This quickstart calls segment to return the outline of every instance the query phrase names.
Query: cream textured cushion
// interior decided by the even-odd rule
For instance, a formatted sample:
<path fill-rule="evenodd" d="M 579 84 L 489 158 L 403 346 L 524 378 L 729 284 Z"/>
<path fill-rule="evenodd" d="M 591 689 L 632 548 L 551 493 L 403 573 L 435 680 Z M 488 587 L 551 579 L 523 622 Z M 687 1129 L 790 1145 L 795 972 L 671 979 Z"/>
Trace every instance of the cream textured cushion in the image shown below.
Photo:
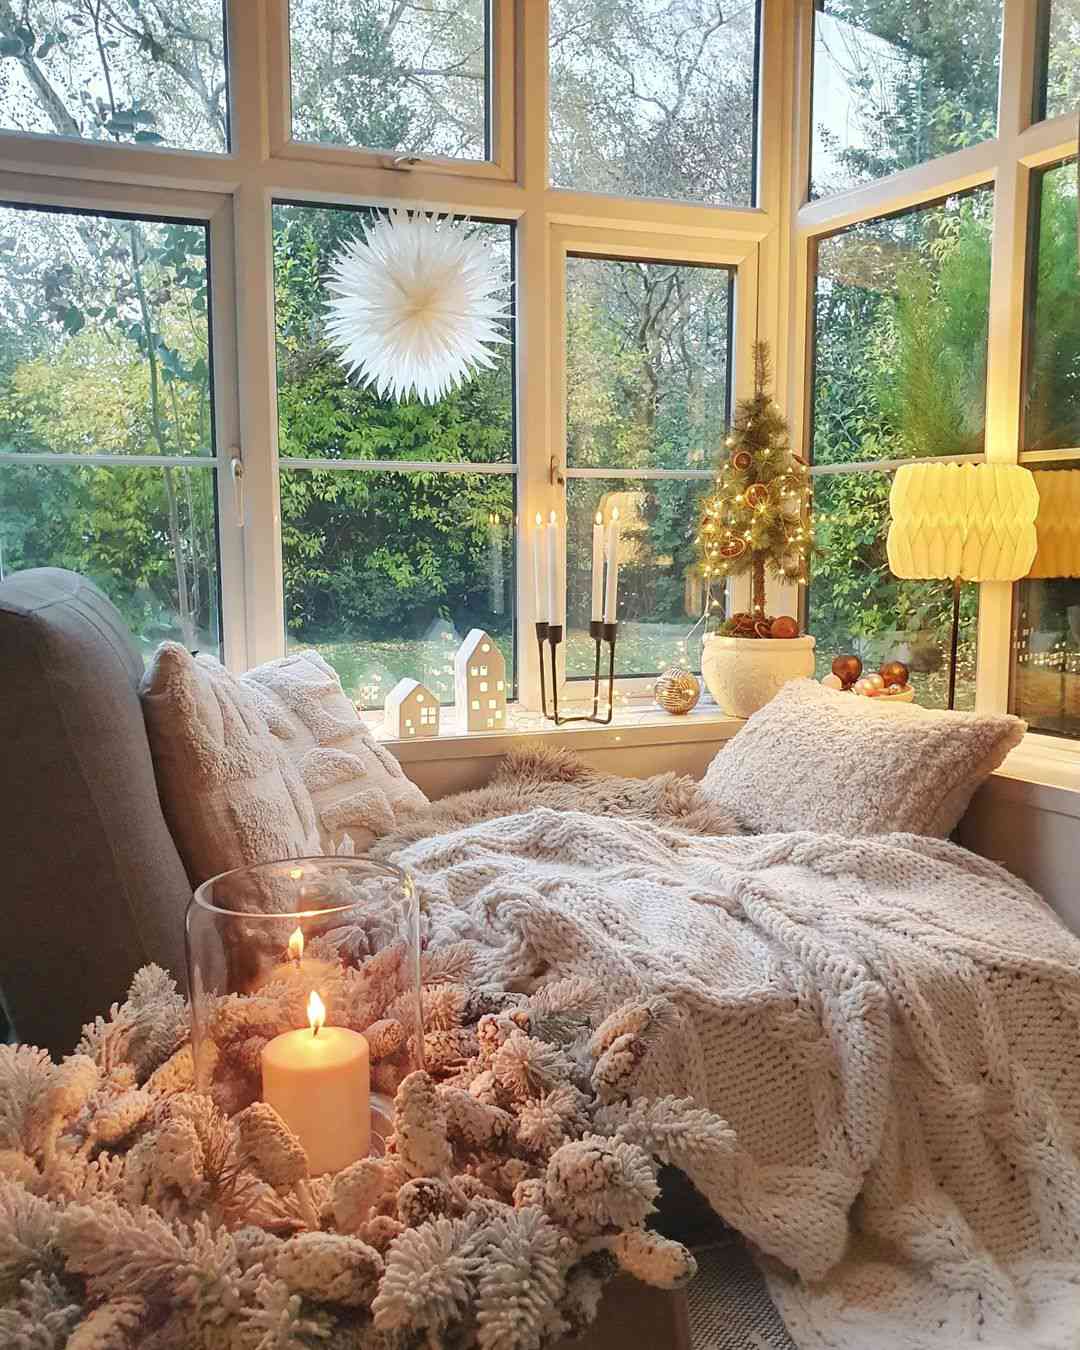
<path fill-rule="evenodd" d="M 756 832 L 810 830 L 858 836 L 898 831 L 945 838 L 954 830 L 976 789 L 1023 737 L 1026 725 L 1013 716 L 934 711 L 831 690 L 807 678 L 791 682 L 753 716 L 711 763 L 702 785 L 718 805 L 730 812 L 743 827 Z"/>
<path fill-rule="evenodd" d="M 404 816 L 428 804 L 425 794 L 406 777 L 394 756 L 376 741 L 343 691 L 338 675 L 316 651 L 307 650 L 258 666 L 240 678 L 253 697 L 272 734 L 298 772 L 314 801 L 323 853 L 334 853 L 347 833 L 360 852 L 375 839 L 393 830 Z"/>
<path fill-rule="evenodd" d="M 160 645 L 143 679 L 141 693 L 157 783 L 166 819 L 193 885 L 226 870 L 249 864 L 321 853 L 312 800 L 298 773 L 268 730 L 249 691 L 217 661 L 205 654 L 193 658 L 182 645 L 169 642 Z"/>

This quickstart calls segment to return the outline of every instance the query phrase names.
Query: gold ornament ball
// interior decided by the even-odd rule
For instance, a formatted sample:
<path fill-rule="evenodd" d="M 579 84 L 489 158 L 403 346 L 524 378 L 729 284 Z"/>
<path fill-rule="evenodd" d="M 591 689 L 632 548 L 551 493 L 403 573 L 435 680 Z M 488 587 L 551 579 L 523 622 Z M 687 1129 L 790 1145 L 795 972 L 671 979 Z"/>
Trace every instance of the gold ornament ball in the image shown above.
<path fill-rule="evenodd" d="M 688 713 L 699 701 L 701 690 L 697 677 L 687 670 L 677 667 L 669 667 L 659 677 L 654 687 L 654 696 L 658 705 L 669 714 L 680 715 Z"/>

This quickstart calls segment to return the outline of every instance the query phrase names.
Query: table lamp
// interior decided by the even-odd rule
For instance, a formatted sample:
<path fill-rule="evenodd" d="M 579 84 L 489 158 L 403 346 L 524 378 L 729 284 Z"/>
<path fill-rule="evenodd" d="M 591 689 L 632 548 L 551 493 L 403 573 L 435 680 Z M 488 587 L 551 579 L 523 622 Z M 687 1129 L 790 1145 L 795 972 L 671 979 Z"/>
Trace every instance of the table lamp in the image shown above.
<path fill-rule="evenodd" d="M 1036 522 L 1037 551 L 1027 576 L 1034 579 L 1056 579 L 1080 576 L 1080 469 L 1035 471 L 1032 475 L 1036 485 L 1039 503 Z"/>
<path fill-rule="evenodd" d="M 955 702 L 961 584 L 965 581 L 1014 581 L 1028 574 L 1037 553 L 1036 519 L 1040 497 L 1032 473 L 1020 465 L 997 464 L 918 463 L 898 468 L 890 494 L 891 521 L 887 541 L 889 567 L 901 579 L 950 579 L 953 584 L 953 595 L 948 707 L 953 710 Z"/>

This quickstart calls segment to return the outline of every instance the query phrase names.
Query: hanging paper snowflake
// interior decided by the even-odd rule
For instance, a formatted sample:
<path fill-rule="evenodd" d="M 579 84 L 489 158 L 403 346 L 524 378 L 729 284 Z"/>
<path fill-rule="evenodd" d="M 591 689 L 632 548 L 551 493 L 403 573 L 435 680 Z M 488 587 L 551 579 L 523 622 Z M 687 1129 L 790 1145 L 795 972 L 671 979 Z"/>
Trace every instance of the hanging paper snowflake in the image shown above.
<path fill-rule="evenodd" d="M 494 366 L 491 344 L 507 342 L 500 326 L 508 311 L 498 293 L 507 289 L 497 260 L 464 220 L 393 210 L 375 220 L 362 239 L 353 240 L 337 254 L 326 280 L 333 297 L 326 329 L 351 373 L 380 394 L 401 400 L 414 395 L 424 402 L 435 402 L 480 369 Z"/>

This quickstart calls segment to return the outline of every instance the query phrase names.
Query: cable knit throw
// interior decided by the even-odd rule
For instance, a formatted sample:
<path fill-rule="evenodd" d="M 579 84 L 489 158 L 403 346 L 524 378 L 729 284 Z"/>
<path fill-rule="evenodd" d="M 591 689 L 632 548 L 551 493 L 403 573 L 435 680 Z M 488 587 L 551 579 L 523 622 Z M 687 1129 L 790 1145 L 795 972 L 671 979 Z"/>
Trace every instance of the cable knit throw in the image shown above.
<path fill-rule="evenodd" d="M 426 900 L 432 942 L 471 940 L 490 976 L 527 990 L 549 979 L 579 974 L 600 987 L 610 1008 L 633 999 L 642 1006 L 632 1023 L 606 1039 L 594 1080 L 609 1099 L 610 1125 L 687 1172 L 721 1215 L 770 1255 L 770 1286 L 801 1350 L 817 1347 L 1080 1347 L 1080 945 L 1032 892 L 996 866 L 944 841 L 900 834 L 856 839 L 809 833 L 727 838 L 696 837 L 654 824 L 540 810 L 415 843 L 397 856 L 414 871 Z M 704 1155 L 686 1154 L 625 1096 L 689 1094 L 729 1122 L 727 1144 Z"/>

